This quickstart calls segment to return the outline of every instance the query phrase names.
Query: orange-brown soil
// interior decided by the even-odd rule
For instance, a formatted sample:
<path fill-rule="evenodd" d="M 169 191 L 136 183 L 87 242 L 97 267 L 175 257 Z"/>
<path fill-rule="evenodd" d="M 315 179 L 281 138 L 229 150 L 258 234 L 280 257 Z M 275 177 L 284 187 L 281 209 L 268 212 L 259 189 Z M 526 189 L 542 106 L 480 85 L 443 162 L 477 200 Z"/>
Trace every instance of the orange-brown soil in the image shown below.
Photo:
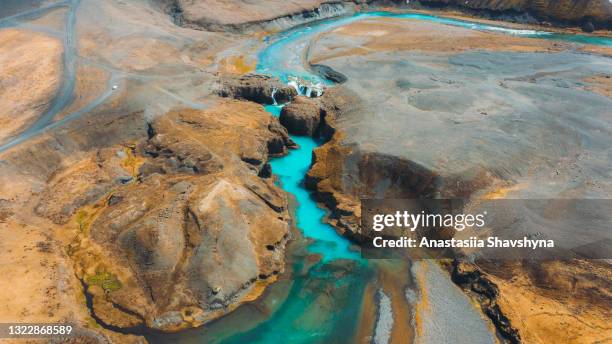
<path fill-rule="evenodd" d="M 4 141 L 25 128 L 47 109 L 54 94 L 59 86 L 61 75 L 61 64 L 62 44 L 59 39 L 46 35 L 23 30 L 10 28 L 0 30 L 0 63 L 2 67 L 0 75 L 0 106 L 3 110 L 0 116 L 0 141 Z"/>
<path fill-rule="evenodd" d="M 584 88 L 597 93 L 612 99 L 612 74 L 599 74 L 601 75 L 596 75 L 585 79 L 584 81 L 589 84 Z"/>
<path fill-rule="evenodd" d="M 608 321 L 612 316 L 612 293 L 609 286 L 612 275 L 610 267 L 606 262 L 574 260 L 565 262 L 561 261 L 535 262 L 520 264 L 507 263 L 500 266 L 493 264 L 482 266 L 483 271 L 487 272 L 487 276 L 499 289 L 498 303 L 504 315 L 508 317 L 514 327 L 518 329 L 523 341 L 527 343 L 549 343 L 552 337 L 567 343 L 604 343 L 612 337 L 612 327 Z"/>

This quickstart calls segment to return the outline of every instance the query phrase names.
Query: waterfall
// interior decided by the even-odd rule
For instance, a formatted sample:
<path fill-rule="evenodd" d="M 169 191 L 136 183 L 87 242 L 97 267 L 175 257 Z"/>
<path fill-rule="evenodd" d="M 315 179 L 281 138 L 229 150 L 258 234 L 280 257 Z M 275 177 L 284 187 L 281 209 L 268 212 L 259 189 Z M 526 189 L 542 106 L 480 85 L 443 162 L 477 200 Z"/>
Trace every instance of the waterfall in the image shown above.
<path fill-rule="evenodd" d="M 309 97 L 318 97 L 322 96 L 324 89 L 323 84 L 319 82 L 315 83 L 311 81 L 300 80 L 298 77 L 291 76 L 287 78 L 290 80 L 286 85 L 293 87 L 299 95 Z"/>
<path fill-rule="evenodd" d="M 315 85 L 316 97 L 318 97 L 322 96 L 323 92 L 323 87 L 320 83 L 316 85 Z"/>
<path fill-rule="evenodd" d="M 300 94 L 301 96 L 300 87 L 300 86 L 297 81 L 297 78 L 293 79 L 294 78 L 290 78 L 290 80 L 287 84 L 295 89 L 299 96 Z"/>
<path fill-rule="evenodd" d="M 315 84 L 311 82 L 306 87 L 305 85 L 306 90 L 305 95 L 308 97 L 320 97 L 323 93 L 323 86 L 320 82 Z"/>
<path fill-rule="evenodd" d="M 271 93 L 271 97 L 273 101 L 273 105 L 278 105 L 278 104 L 275 98 L 275 94 L 277 93 L 277 88 L 275 87 L 274 86 Z"/>

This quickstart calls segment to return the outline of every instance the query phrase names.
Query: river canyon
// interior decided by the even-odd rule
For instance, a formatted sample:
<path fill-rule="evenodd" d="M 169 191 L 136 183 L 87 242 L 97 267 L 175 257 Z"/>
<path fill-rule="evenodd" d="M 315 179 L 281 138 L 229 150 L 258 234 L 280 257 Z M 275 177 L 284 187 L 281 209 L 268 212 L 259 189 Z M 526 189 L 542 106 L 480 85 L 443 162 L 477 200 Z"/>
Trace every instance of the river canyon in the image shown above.
<path fill-rule="evenodd" d="M 277 343 L 280 338 L 289 343 L 491 343 L 604 342 L 610 338 L 611 270 L 608 261 L 577 258 L 570 262 L 368 259 L 359 252 L 363 237 L 360 221 L 361 199 L 431 198 L 506 199 L 570 198 L 609 199 L 612 192 L 610 171 L 612 36 L 610 32 L 612 5 L 607 1 L 516 2 L 388 1 L 218 1 L 9 1 L 0 11 L 0 47 L 3 51 L 0 87 L 0 219 L 2 287 L 0 322 L 72 323 L 78 329 L 76 342 L 127 343 Z"/>

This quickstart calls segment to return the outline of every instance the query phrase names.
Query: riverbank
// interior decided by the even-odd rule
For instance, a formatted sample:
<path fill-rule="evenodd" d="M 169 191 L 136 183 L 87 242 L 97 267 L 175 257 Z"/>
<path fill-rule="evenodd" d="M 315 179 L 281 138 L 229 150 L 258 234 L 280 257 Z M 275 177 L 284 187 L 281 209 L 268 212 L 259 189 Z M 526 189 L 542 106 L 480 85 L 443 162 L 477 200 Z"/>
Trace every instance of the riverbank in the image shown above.
<path fill-rule="evenodd" d="M 539 23 L 534 21 L 533 22 L 505 20 L 503 17 L 495 18 L 489 18 L 485 15 L 479 15 L 475 12 L 463 11 L 452 8 L 410 8 L 382 7 L 381 10 L 399 14 L 406 13 L 414 13 L 428 15 L 433 15 L 448 18 L 502 27 L 518 29 L 526 29 L 559 33 L 574 34 L 579 35 L 583 34 L 606 37 L 612 37 L 612 30 L 603 28 L 597 29 L 590 32 L 586 32 L 579 27 L 556 25 L 544 22 Z M 371 10 L 376 11 L 376 9 Z"/>
<path fill-rule="evenodd" d="M 594 0 L 566 0 L 556 1 L 546 0 L 542 1 L 524 0 L 509 0 L 495 1 L 487 0 L 467 2 L 456 0 L 419 0 L 406 2 L 393 0 L 389 2 L 399 7 L 415 9 L 426 9 L 440 11 L 459 11 L 465 14 L 510 22 L 533 23 L 545 24 L 551 26 L 566 27 L 571 26 L 580 28 L 584 31 L 591 32 L 596 28 L 611 29 L 612 6 L 609 2 Z"/>

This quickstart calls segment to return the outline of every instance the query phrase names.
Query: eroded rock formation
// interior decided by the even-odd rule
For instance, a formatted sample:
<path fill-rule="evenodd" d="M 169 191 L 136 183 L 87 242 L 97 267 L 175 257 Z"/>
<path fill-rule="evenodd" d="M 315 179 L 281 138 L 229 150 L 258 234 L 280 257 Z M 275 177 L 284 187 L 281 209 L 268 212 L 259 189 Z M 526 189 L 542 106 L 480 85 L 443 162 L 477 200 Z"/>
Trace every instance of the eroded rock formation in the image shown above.
<path fill-rule="evenodd" d="M 278 80 L 268 76 L 257 74 L 247 74 L 245 75 L 223 75 L 220 80 L 220 84 L 218 94 L 223 97 L 230 97 L 247 100 L 263 104 L 273 104 L 276 102 L 280 104 L 291 101 L 297 94 L 297 90 L 282 83 Z"/>
<path fill-rule="evenodd" d="M 94 313 L 106 323 L 120 327 L 130 327 L 145 321 L 148 327 L 165 330 L 174 330 L 190 326 L 197 326 L 226 313 L 241 303 L 259 296 L 262 290 L 283 268 L 284 246 L 289 234 L 285 214 L 285 198 L 274 187 L 255 176 L 246 181 L 224 174 L 212 174 L 204 176 L 167 176 L 153 174 L 142 182 L 116 192 L 108 199 L 108 205 L 85 230 L 86 237 L 74 248 L 73 256 L 81 270 L 77 270 L 94 298 Z"/>
<path fill-rule="evenodd" d="M 320 132 L 319 127 L 322 119 L 323 113 L 319 102 L 312 98 L 300 97 L 296 97 L 293 102 L 283 107 L 279 119 L 281 124 L 287 129 L 290 134 L 310 136 L 314 136 Z"/>
<path fill-rule="evenodd" d="M 258 177 L 270 156 L 285 154 L 288 147 L 293 145 L 285 129 L 258 104 L 234 100 L 222 100 L 209 110 L 174 110 L 150 123 L 147 138 L 125 148 L 100 150 L 91 160 L 85 160 L 64 171 L 43 193 L 37 212 L 59 224 L 77 227 L 76 235 L 68 249 L 77 274 L 92 302 L 92 314 L 107 327 L 130 331 L 143 326 L 168 331 L 199 325 L 225 314 L 244 302 L 258 297 L 266 286 L 284 269 L 284 248 L 289 236 L 289 220 L 286 196 L 270 180 Z M 93 179 L 100 181 L 94 186 L 80 185 Z"/>

